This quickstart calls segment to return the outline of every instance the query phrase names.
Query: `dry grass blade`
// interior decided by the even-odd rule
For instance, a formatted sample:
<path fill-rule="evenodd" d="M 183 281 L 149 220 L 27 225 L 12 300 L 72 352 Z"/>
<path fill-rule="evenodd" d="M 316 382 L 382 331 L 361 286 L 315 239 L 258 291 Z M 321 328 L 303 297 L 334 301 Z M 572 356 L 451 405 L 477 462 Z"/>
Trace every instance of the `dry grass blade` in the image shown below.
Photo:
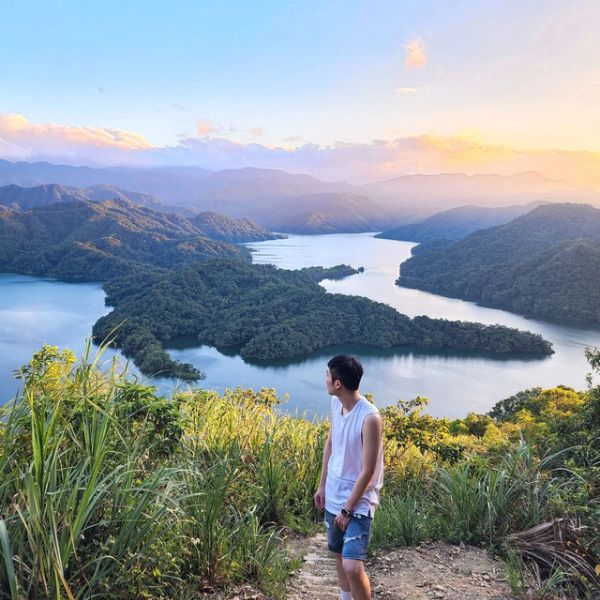
<path fill-rule="evenodd" d="M 583 528 L 573 520 L 565 518 L 546 522 L 526 530 L 509 535 L 505 539 L 510 548 L 521 555 L 523 559 L 535 562 L 541 570 L 549 574 L 558 569 L 564 571 L 572 580 L 572 584 L 581 585 L 580 579 L 583 577 L 596 586 L 600 585 L 600 579 L 595 570 L 596 561 L 581 541 L 581 532 Z"/>

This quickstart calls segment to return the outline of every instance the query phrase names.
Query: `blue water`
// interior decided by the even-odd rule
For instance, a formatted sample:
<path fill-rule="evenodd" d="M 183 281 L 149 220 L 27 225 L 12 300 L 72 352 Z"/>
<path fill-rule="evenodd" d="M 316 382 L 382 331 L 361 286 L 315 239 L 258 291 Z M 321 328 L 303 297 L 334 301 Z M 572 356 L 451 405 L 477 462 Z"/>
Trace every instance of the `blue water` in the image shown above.
<path fill-rule="evenodd" d="M 564 384 L 583 390 L 588 367 L 584 355 L 585 345 L 600 346 L 600 329 L 567 325 L 525 318 L 515 314 L 425 292 L 395 286 L 399 264 L 410 255 L 411 243 L 375 239 L 371 234 L 341 234 L 325 236 L 293 236 L 288 239 L 249 244 L 255 251 L 253 258 L 255 263 L 271 263 L 283 269 L 317 265 L 330 266 L 341 263 L 365 267 L 365 272 L 339 281 L 326 281 L 322 284 L 329 292 L 362 295 L 385 303 L 410 316 L 425 314 L 434 317 L 496 323 L 537 332 L 554 343 L 555 355 L 533 360 L 503 359 L 468 353 L 433 353 L 404 349 L 385 351 L 356 346 L 333 347 L 297 360 L 248 363 L 235 354 L 220 352 L 212 347 L 196 345 L 193 339 L 174 340 L 169 351 L 174 358 L 194 364 L 208 376 L 197 385 L 220 391 L 227 387 L 272 387 L 288 398 L 284 406 L 288 411 L 322 415 L 328 410 L 328 400 L 324 386 L 326 362 L 331 355 L 341 352 L 352 352 L 360 357 L 366 369 L 361 391 L 371 393 L 380 406 L 421 395 L 429 398 L 428 412 L 437 416 L 459 417 L 470 411 L 485 412 L 497 401 L 528 387 Z M 44 342 L 81 351 L 96 319 L 110 310 L 104 306 L 104 295 L 99 284 L 68 284 L 52 280 L 0 274 L 0 393 L 5 400 L 18 388 L 11 376 L 12 370 L 25 363 Z M 165 393 L 187 385 L 174 380 L 160 379 L 153 382 Z"/>

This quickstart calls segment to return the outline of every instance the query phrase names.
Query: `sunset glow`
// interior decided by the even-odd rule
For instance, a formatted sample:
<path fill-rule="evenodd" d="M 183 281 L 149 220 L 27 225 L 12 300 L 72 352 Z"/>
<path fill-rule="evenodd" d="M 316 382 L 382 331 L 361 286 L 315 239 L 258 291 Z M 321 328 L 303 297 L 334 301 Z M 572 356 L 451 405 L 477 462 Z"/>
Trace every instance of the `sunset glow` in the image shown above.
<path fill-rule="evenodd" d="M 557 1 L 509 2 L 381 2 L 373 6 L 358 2 L 307 3 L 214 4 L 178 1 L 171 8 L 156 2 L 103 3 L 92 9 L 67 3 L 17 5 L 3 10 L 4 33 L 0 42 L 0 54 L 5 57 L 0 98 L 0 158 L 11 160 L 48 160 L 72 164 L 195 165 L 213 169 L 254 165 L 310 173 L 327 178 L 366 182 L 383 176 L 454 171 L 505 174 L 535 170 L 550 178 L 564 178 L 574 185 L 600 189 L 600 41 L 597 32 L 600 4 L 590 1 L 565 4 Z"/>

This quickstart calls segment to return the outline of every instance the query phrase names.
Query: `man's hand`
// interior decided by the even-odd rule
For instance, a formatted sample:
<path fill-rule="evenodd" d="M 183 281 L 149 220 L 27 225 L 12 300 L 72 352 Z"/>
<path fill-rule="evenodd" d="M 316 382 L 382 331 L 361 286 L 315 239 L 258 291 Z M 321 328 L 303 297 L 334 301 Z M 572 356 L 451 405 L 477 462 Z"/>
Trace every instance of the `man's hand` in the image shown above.
<path fill-rule="evenodd" d="M 314 501 L 316 508 L 320 511 L 324 510 L 325 504 L 325 492 L 324 487 L 320 486 L 314 496 Z"/>
<path fill-rule="evenodd" d="M 336 517 L 334 521 L 334 527 L 335 527 L 340 530 L 340 531 L 345 532 L 347 528 L 351 518 L 343 516 L 340 512 Z"/>

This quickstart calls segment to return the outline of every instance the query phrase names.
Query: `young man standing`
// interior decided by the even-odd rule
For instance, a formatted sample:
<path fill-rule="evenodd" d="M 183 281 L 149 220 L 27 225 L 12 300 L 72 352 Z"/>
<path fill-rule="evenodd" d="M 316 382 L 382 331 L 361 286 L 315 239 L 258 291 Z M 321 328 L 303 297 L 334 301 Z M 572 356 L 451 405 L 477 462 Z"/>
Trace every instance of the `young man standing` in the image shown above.
<path fill-rule="evenodd" d="M 376 407 L 360 394 L 358 389 L 363 372 L 361 363 L 353 356 L 339 355 L 329 360 L 326 376 L 326 388 L 331 397 L 330 429 L 324 451 L 320 483 L 314 499 L 317 508 L 325 511 L 325 520 L 329 550 L 336 554 L 337 570 L 342 600 L 367 600 L 371 598 L 370 583 L 364 568 L 372 521 L 379 499 L 383 476 L 382 420 Z"/>

